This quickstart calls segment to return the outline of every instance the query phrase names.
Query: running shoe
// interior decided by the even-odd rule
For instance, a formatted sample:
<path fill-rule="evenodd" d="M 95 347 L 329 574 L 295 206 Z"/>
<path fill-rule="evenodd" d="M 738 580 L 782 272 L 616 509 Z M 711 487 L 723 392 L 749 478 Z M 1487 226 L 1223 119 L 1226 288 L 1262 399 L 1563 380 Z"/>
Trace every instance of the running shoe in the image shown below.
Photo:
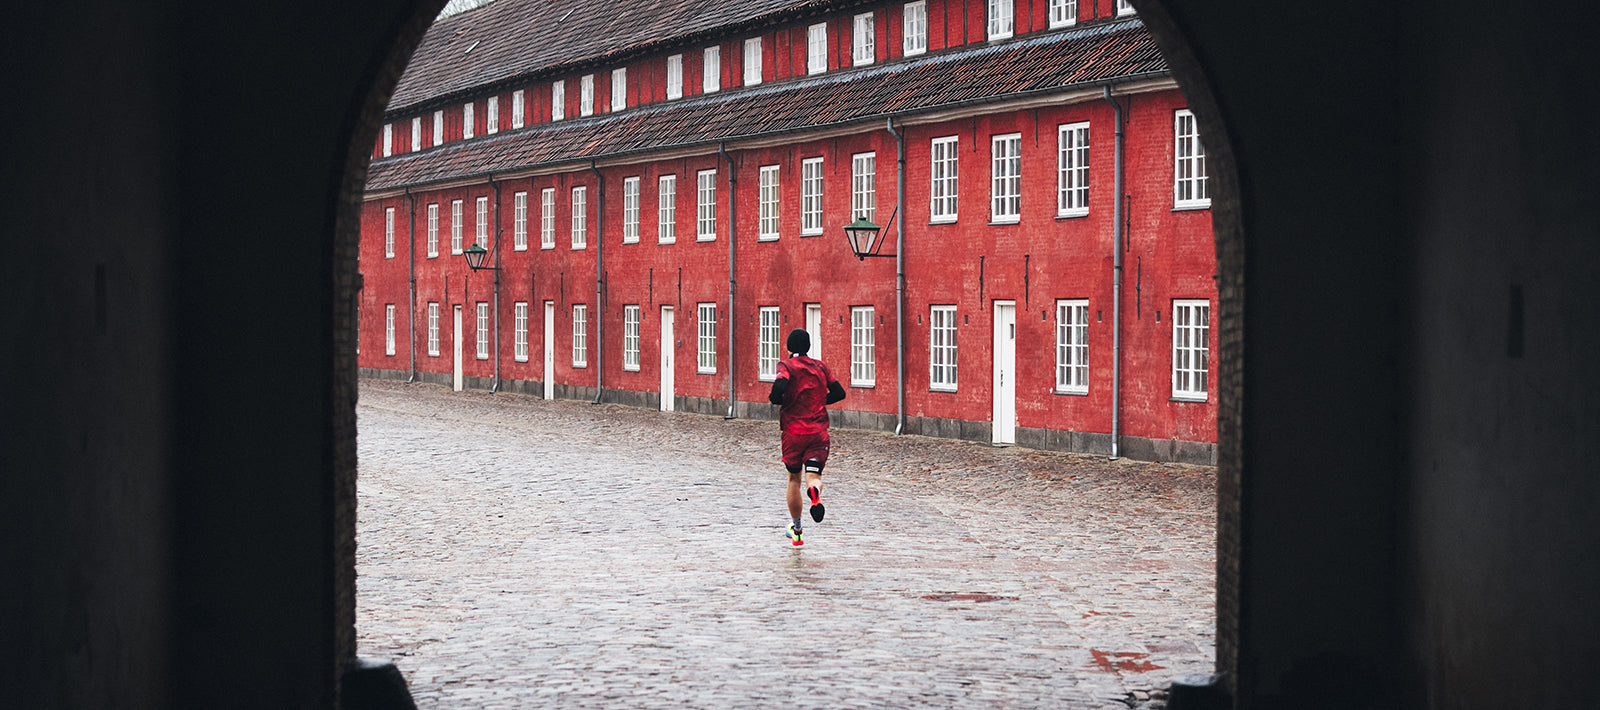
<path fill-rule="evenodd" d="M 820 501 L 820 492 L 817 487 L 813 486 L 807 488 L 807 493 L 811 503 L 809 510 L 811 517 L 817 522 L 821 522 L 825 514 L 825 507 Z"/>
<path fill-rule="evenodd" d="M 804 546 L 802 534 L 803 530 L 790 523 L 786 530 L 786 534 L 791 541 L 793 546 Z"/>

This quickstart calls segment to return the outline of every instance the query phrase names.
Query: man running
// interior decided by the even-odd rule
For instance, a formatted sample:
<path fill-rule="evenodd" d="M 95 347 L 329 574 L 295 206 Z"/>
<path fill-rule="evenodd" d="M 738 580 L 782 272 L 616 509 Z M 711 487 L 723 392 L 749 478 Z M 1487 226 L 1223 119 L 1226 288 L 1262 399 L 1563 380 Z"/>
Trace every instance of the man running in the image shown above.
<path fill-rule="evenodd" d="M 776 377 L 769 394 L 769 401 L 780 407 L 779 414 L 783 461 L 789 473 L 786 500 L 792 521 L 786 532 L 793 546 L 803 546 L 800 491 L 802 470 L 806 479 L 806 492 L 811 504 L 809 511 L 814 521 L 822 522 L 825 510 L 820 498 L 821 474 L 829 455 L 829 420 L 825 405 L 844 400 L 847 394 L 823 362 L 806 356 L 810 346 L 810 338 L 805 330 L 796 328 L 787 335 L 786 348 L 793 357 L 778 362 Z"/>

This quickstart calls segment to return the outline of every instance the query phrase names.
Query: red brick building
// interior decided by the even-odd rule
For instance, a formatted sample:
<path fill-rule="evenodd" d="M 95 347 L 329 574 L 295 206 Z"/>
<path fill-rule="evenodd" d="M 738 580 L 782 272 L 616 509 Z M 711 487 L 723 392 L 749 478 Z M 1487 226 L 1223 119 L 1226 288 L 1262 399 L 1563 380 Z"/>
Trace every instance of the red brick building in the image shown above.
<path fill-rule="evenodd" d="M 849 393 L 834 414 L 841 425 L 1156 459 L 1215 463 L 1214 254 L 1204 156 L 1195 124 L 1149 33 L 1121 0 L 925 0 L 911 3 L 733 0 L 698 9 L 667 2 L 609 5 L 500 0 L 434 24 L 398 86 L 374 152 L 362 217 L 360 358 L 363 374 L 746 417 L 772 417 L 767 382 L 787 330 L 802 326 Z M 841 228 L 859 217 L 886 226 L 882 258 L 856 259 Z M 472 271 L 461 254 L 476 242 L 500 271 Z"/>

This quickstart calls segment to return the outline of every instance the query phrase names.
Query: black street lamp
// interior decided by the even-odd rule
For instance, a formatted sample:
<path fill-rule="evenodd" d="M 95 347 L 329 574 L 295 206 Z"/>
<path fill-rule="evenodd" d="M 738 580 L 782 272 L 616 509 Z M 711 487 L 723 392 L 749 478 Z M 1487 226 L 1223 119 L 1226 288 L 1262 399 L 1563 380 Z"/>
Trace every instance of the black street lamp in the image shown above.
<path fill-rule="evenodd" d="M 843 227 L 852 252 L 859 260 L 863 260 L 867 257 L 894 257 L 896 254 L 883 254 L 879 252 L 883 244 L 883 237 L 889 225 L 879 226 L 864 217 L 859 217 L 853 222 Z M 891 214 L 889 224 L 893 223 L 897 211 Z"/>
<path fill-rule="evenodd" d="M 489 252 L 483 247 L 475 243 L 463 250 L 463 254 L 469 266 L 474 271 L 487 270 L 499 271 L 499 267 L 489 267 L 483 266 L 485 259 Z"/>

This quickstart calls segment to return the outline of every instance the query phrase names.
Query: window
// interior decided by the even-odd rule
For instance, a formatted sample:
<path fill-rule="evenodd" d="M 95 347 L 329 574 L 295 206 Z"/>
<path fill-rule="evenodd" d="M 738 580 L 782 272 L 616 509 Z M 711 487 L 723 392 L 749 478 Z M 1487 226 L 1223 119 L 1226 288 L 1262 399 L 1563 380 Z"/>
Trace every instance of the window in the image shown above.
<path fill-rule="evenodd" d="M 438 357 L 440 353 L 439 312 L 439 304 L 435 302 L 428 302 L 428 331 L 427 354 L 431 357 Z"/>
<path fill-rule="evenodd" d="M 990 41 L 1012 37 L 1013 32 L 1013 0 L 988 0 L 987 5 L 988 30 L 987 37 Z"/>
<path fill-rule="evenodd" d="M 619 111 L 627 108 L 627 69 L 623 68 L 613 69 L 611 77 L 611 102 L 610 111 Z"/>
<path fill-rule="evenodd" d="M 1137 11 L 1135 9 L 1129 0 L 1117 0 L 1117 15 L 1121 16 L 1133 14 Z"/>
<path fill-rule="evenodd" d="M 700 303 L 697 308 L 698 338 L 697 372 L 703 374 L 716 374 L 716 305 L 712 303 Z"/>
<path fill-rule="evenodd" d="M 683 54 L 676 54 L 667 57 L 666 84 L 666 96 L 667 100 L 678 99 L 683 96 Z"/>
<path fill-rule="evenodd" d="M 1174 209 L 1208 208 L 1210 204 L 1208 190 L 1205 152 L 1199 136 L 1197 124 L 1192 113 L 1187 110 L 1178 110 L 1175 115 L 1175 132 Z"/>
<path fill-rule="evenodd" d="M 488 197 L 478 197 L 476 200 L 475 243 L 481 247 L 487 248 L 488 244 L 488 228 L 489 224 L 488 209 Z"/>
<path fill-rule="evenodd" d="M 482 360 L 489 359 L 489 304 L 485 302 L 476 302 L 476 358 Z"/>
<path fill-rule="evenodd" d="M 851 385 L 858 387 L 875 387 L 875 323 L 874 306 L 851 308 Z"/>
<path fill-rule="evenodd" d="M 555 245 L 554 238 L 554 188 L 546 187 L 541 192 L 541 249 L 553 249 Z"/>
<path fill-rule="evenodd" d="M 911 56 L 923 53 L 927 50 L 927 30 L 926 7 L 925 1 L 920 1 L 905 4 L 903 15 L 903 55 Z"/>
<path fill-rule="evenodd" d="M 697 226 L 696 237 L 697 241 L 713 241 L 716 236 L 716 169 L 698 171 L 697 175 L 698 193 L 697 208 Z"/>
<path fill-rule="evenodd" d="M 462 223 L 463 219 L 463 200 L 457 199 L 451 202 L 452 215 L 451 230 L 451 252 L 454 256 L 463 253 Z"/>
<path fill-rule="evenodd" d="M 385 323 L 385 354 L 393 357 L 396 353 L 395 322 L 396 310 L 395 304 L 386 304 L 385 309 L 386 316 Z"/>
<path fill-rule="evenodd" d="M 956 307 L 952 305 L 932 306 L 930 318 L 930 390 L 955 391 L 957 386 L 956 351 Z"/>
<path fill-rule="evenodd" d="M 1209 302 L 1205 300 L 1174 300 L 1172 313 L 1173 335 L 1173 354 L 1172 397 L 1179 400 L 1194 401 L 1206 401 L 1207 394 Z"/>
<path fill-rule="evenodd" d="M 931 178 L 930 201 L 930 221 L 938 223 L 956 222 L 958 213 L 958 150 L 959 142 L 957 136 L 948 136 L 933 139 L 931 144 L 930 169 Z"/>
<path fill-rule="evenodd" d="M 658 180 L 658 244 L 670 244 L 675 242 L 675 217 L 676 175 L 661 175 Z"/>
<path fill-rule="evenodd" d="M 474 112 L 475 106 L 471 102 L 464 104 L 463 111 L 463 139 L 469 139 L 473 137 L 474 133 L 475 124 Z"/>
<path fill-rule="evenodd" d="M 998 223 L 1014 223 L 1020 221 L 1020 133 L 992 137 L 992 199 L 991 222 Z"/>
<path fill-rule="evenodd" d="M 1070 26 L 1076 23 L 1078 9 L 1076 0 L 1050 0 L 1049 11 L 1049 28 L 1056 28 Z"/>
<path fill-rule="evenodd" d="M 420 150 L 422 147 L 421 117 L 413 117 L 412 122 L 411 141 L 410 150 L 413 152 Z"/>
<path fill-rule="evenodd" d="M 571 195 L 571 248 L 575 250 L 586 248 L 586 186 L 577 186 L 572 188 Z"/>
<path fill-rule="evenodd" d="M 769 241 L 778 239 L 779 235 L 778 219 L 779 213 L 779 165 L 761 166 L 759 176 L 759 207 L 758 240 Z"/>
<path fill-rule="evenodd" d="M 713 46 L 705 49 L 703 53 L 703 62 L 702 93 L 717 92 L 720 88 L 720 46 Z"/>
<path fill-rule="evenodd" d="M 639 239 L 639 205 L 640 177 L 626 177 L 623 182 L 623 228 L 622 243 L 637 243 Z"/>
<path fill-rule="evenodd" d="M 802 163 L 801 235 L 812 235 L 821 234 L 823 230 L 822 215 L 823 168 L 823 157 L 804 159 Z"/>
<path fill-rule="evenodd" d="M 640 324 L 641 310 L 639 305 L 624 305 L 623 361 L 623 369 L 630 371 L 640 371 Z"/>
<path fill-rule="evenodd" d="M 772 381 L 776 380 L 777 363 L 781 359 L 779 338 L 780 320 L 778 307 L 760 307 L 759 312 L 758 361 L 758 379 L 762 381 Z"/>
<path fill-rule="evenodd" d="M 594 112 L 594 74 L 588 74 L 580 78 L 580 116 L 591 116 Z"/>
<path fill-rule="evenodd" d="M 573 367 L 580 368 L 587 366 L 587 308 L 585 304 L 575 304 L 572 311 L 572 361 Z"/>
<path fill-rule="evenodd" d="M 441 145 L 444 141 L 444 110 L 436 110 L 433 115 L 432 132 L 432 146 L 436 146 Z"/>
<path fill-rule="evenodd" d="M 748 87 L 761 84 L 763 74 L 761 38 L 756 37 L 745 40 L 744 47 L 743 85 Z"/>
<path fill-rule="evenodd" d="M 827 68 L 827 22 L 810 25 L 807 31 L 807 74 L 816 74 L 825 72 Z"/>
<path fill-rule="evenodd" d="M 555 80 L 551 86 L 551 121 L 558 121 L 564 119 L 565 113 L 565 103 L 564 80 Z"/>
<path fill-rule="evenodd" d="M 860 153 L 852 156 L 852 220 L 863 219 L 875 222 L 875 153 Z"/>
<path fill-rule="evenodd" d="M 527 362 L 529 358 L 528 335 L 528 302 L 515 302 L 514 307 L 514 360 L 518 362 Z"/>
<path fill-rule="evenodd" d="M 872 63 L 875 56 L 874 16 L 872 12 L 859 14 L 854 17 L 852 37 L 852 66 L 864 66 Z"/>
<path fill-rule="evenodd" d="M 486 111 L 486 134 L 496 134 L 499 130 L 499 119 L 498 96 L 492 96 L 487 98 Z"/>
<path fill-rule="evenodd" d="M 525 123 L 525 90 L 517 90 L 512 93 L 512 108 L 511 125 L 513 129 L 519 129 L 524 127 Z"/>
<path fill-rule="evenodd" d="M 388 157 L 392 155 L 393 143 L 393 124 L 385 124 L 383 129 L 382 148 L 382 153 L 383 157 Z"/>
<path fill-rule="evenodd" d="M 1088 394 L 1088 362 L 1087 357 L 1088 343 L 1087 339 L 1088 323 L 1087 314 L 1088 300 L 1059 300 L 1057 304 L 1056 349 L 1056 391 L 1060 393 Z"/>
<path fill-rule="evenodd" d="M 436 258 L 439 254 L 438 248 L 439 244 L 439 204 L 430 202 L 427 207 L 427 239 L 426 250 L 427 258 Z"/>
<path fill-rule="evenodd" d="M 527 247 L 527 192 L 519 191 L 514 194 L 514 234 L 513 247 L 515 251 L 525 251 Z"/>
<path fill-rule="evenodd" d="M 385 240 L 384 244 L 385 258 L 393 258 L 395 255 L 394 242 L 394 232 L 395 212 L 394 208 L 390 207 L 385 209 Z"/>
<path fill-rule="evenodd" d="M 1059 160 L 1058 165 L 1058 216 L 1068 217 L 1086 215 L 1089 211 L 1088 199 L 1089 155 L 1089 122 L 1060 125 L 1058 131 Z"/>

